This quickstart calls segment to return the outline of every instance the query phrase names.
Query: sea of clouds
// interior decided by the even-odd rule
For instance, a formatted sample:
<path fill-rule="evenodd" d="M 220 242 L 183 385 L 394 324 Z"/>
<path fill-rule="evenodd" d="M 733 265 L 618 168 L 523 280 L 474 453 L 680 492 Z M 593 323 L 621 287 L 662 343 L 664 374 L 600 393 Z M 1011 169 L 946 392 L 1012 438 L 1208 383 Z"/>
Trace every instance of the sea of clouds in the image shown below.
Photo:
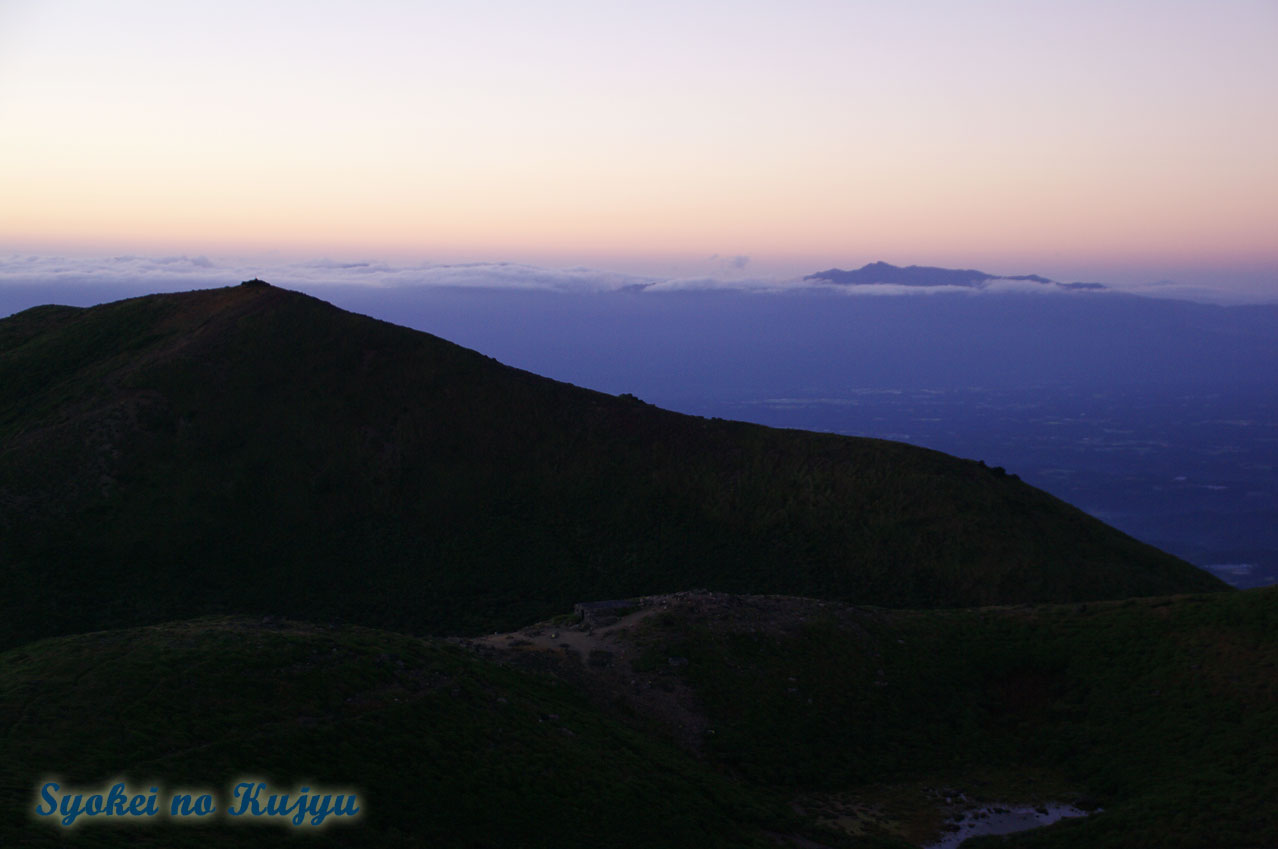
<path fill-rule="evenodd" d="M 213 258 L 203 255 L 148 256 L 132 254 L 99 257 L 12 253 L 0 256 L 0 285 L 47 286 L 60 284 L 89 285 L 137 285 L 149 291 L 223 286 L 257 277 L 280 286 L 295 287 L 360 285 L 382 288 L 432 286 L 536 290 L 576 293 L 619 291 L 729 290 L 771 292 L 818 288 L 855 295 L 915 295 L 946 291 L 977 291 L 953 286 L 924 287 L 891 285 L 847 286 L 802 279 L 743 275 L 747 257 L 734 257 L 722 263 L 724 274 L 667 277 L 617 272 L 581 266 L 554 268 L 514 262 L 400 263 L 376 260 L 350 262 L 327 259 Z M 996 280 L 984 291 L 1054 291 L 1052 287 L 1022 281 Z"/>
<path fill-rule="evenodd" d="M 709 257 L 702 265 L 704 273 L 665 276 L 613 271 L 583 266 L 550 267 L 518 262 L 401 262 L 373 259 L 358 261 L 287 257 L 275 253 L 250 257 L 121 254 L 101 256 L 0 251 L 0 310 L 12 304 L 16 290 L 67 292 L 65 303 L 92 301 L 94 292 L 113 297 L 226 286 L 257 277 L 279 286 L 311 291 L 332 287 L 357 286 L 378 289 L 445 287 L 461 289 L 514 290 L 586 294 L 623 291 L 650 293 L 715 290 L 760 293 L 822 291 L 852 296 L 916 296 L 940 294 L 980 295 L 1018 293 L 1087 298 L 1111 292 L 1227 304 L 1273 302 L 1278 291 L 1278 280 L 1248 293 L 1201 285 L 1161 281 L 1086 292 L 1031 281 L 996 278 L 979 288 L 954 286 L 844 285 L 809 279 L 749 273 L 747 256 Z"/>

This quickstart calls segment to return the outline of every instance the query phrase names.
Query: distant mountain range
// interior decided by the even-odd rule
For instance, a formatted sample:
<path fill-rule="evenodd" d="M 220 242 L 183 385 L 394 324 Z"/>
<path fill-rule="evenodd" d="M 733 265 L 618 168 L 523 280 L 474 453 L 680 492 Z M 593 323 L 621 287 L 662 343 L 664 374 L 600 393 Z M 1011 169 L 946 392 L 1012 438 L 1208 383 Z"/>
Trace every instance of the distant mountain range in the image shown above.
<path fill-rule="evenodd" d="M 1074 290 L 1102 290 L 1107 288 L 1104 284 L 1079 282 L 1063 283 L 1034 274 L 1026 275 L 998 275 L 971 269 L 952 269 L 913 265 L 906 267 L 899 267 L 881 261 L 867 264 L 856 270 L 831 269 L 805 276 L 804 280 L 821 281 L 842 285 L 897 285 L 913 287 L 954 287 L 984 289 L 994 280 L 1022 281 Z"/>

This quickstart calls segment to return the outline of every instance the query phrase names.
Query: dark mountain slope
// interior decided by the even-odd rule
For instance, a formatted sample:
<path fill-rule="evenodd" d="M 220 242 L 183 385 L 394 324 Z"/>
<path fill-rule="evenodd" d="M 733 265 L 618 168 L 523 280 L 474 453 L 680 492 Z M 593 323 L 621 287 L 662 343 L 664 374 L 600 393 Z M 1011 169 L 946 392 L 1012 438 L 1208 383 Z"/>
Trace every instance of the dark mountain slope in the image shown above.
<path fill-rule="evenodd" d="M 656 592 L 700 585 L 722 590 L 805 594 L 887 605 L 950 606 L 1019 601 L 1080 600 L 1220 588 L 1214 578 L 1132 539 L 997 470 L 911 446 L 695 418 L 537 377 L 435 337 L 339 310 L 314 298 L 262 285 L 132 299 L 87 309 L 36 307 L 0 323 L 0 645 L 52 634 L 220 611 L 265 611 L 434 632 L 481 631 L 530 621 L 580 600 Z"/>
<path fill-rule="evenodd" d="M 1278 843 L 1278 750 L 1271 741 L 1278 714 L 1278 589 L 1099 603 L 897 612 L 798 598 L 689 593 L 646 600 L 614 628 L 544 622 L 525 634 L 603 640 L 611 651 L 574 651 L 501 636 L 469 646 L 360 628 L 228 616 L 48 639 L 0 653 L 0 842 L 20 846 L 278 846 L 292 827 L 211 817 L 200 823 L 82 818 L 71 833 L 32 813 L 44 781 L 93 792 L 125 779 L 133 788 L 202 789 L 216 794 L 225 812 L 234 784 L 252 777 L 289 793 L 300 785 L 359 793 L 364 817 L 306 831 L 306 846 L 776 846 L 763 832 L 809 838 L 792 845 L 878 847 L 929 844 L 943 836 L 944 820 L 984 807 L 1071 802 L 1103 808 L 1087 817 L 980 845 L 1054 847 L 1258 847 Z M 692 755 L 669 742 L 672 700 L 696 712 Z"/>
<path fill-rule="evenodd" d="M 1244 592 L 1071 605 L 999 607 L 957 611 L 885 611 L 808 600 L 689 593 L 648 601 L 652 614 L 621 633 L 614 655 L 661 682 L 653 690 L 692 688 L 688 702 L 704 711 L 704 756 L 763 786 L 810 794 L 800 805 L 833 823 L 892 798 L 877 813 L 923 844 L 939 840 L 940 818 L 959 813 L 950 802 L 961 794 L 1002 805 L 1081 797 L 1104 809 L 1087 818 L 979 845 L 984 846 L 1091 847 L 1249 847 L 1278 845 L 1278 750 L 1272 729 L 1278 717 L 1278 587 Z"/>
<path fill-rule="evenodd" d="M 0 818 L 0 846 L 277 847 L 299 841 L 307 847 L 356 847 L 773 846 L 763 830 L 788 830 L 798 819 L 757 788 L 745 787 L 666 743 L 591 707 L 566 686 L 484 662 L 455 646 L 367 629 L 322 627 L 226 617 L 57 638 L 0 653 Z M 299 786 L 358 796 L 359 819 L 329 818 L 318 828 L 290 826 L 288 817 L 225 815 L 235 807 L 234 786 L 248 780 L 267 782 L 270 792 L 297 795 Z M 159 817 L 80 817 L 71 829 L 33 813 L 47 781 L 59 784 L 58 794 L 90 795 L 125 780 L 131 792 L 157 791 Z M 180 823 L 166 821 L 172 793 L 213 794 L 217 812 Z"/>

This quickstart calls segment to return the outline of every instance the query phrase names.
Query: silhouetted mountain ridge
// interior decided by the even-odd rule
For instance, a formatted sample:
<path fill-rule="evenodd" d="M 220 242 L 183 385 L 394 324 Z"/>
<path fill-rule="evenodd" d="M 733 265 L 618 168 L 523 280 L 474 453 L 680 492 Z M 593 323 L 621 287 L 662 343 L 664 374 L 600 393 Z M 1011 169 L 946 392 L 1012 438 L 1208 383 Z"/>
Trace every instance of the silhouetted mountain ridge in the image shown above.
<path fill-rule="evenodd" d="M 1209 575 L 1122 534 L 999 470 L 907 445 L 703 419 L 537 377 L 425 333 L 348 313 L 307 295 L 258 285 L 144 297 L 89 308 L 39 307 L 0 321 L 0 558 L 6 565 L 0 643 L 11 644 L 46 635 L 220 612 L 266 612 L 437 633 L 475 632 L 517 626 L 586 598 L 620 597 L 702 585 L 726 591 L 781 592 L 896 606 L 950 606 L 1028 601 L 1072 601 L 1222 588 Z"/>
<path fill-rule="evenodd" d="M 1097 290 L 1107 288 L 1101 283 L 1061 283 L 1036 274 L 1020 275 L 998 275 L 972 269 L 952 269 L 915 265 L 900 267 L 879 261 L 867 264 L 856 270 L 844 270 L 835 268 L 805 276 L 804 280 L 815 280 L 844 285 L 897 285 L 915 287 L 955 287 L 983 289 L 993 280 L 1023 281 L 1075 290 Z"/>

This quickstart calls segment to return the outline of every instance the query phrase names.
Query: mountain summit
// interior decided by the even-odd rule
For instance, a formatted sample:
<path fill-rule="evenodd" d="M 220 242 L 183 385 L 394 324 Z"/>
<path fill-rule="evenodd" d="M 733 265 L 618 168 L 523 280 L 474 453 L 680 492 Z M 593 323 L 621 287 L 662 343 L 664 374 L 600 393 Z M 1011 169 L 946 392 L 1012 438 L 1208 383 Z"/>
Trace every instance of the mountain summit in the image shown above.
<path fill-rule="evenodd" d="M 831 269 L 806 276 L 803 280 L 822 281 L 842 285 L 878 285 L 887 284 L 914 287 L 954 287 L 983 289 L 996 280 L 1023 281 L 1069 289 L 1097 290 L 1107 288 L 1101 283 L 1062 283 L 1037 275 L 997 275 L 971 269 L 962 270 L 913 265 L 906 267 L 899 267 L 880 261 L 867 264 L 856 270 Z"/>
<path fill-rule="evenodd" d="M 589 599 L 618 598 L 698 586 L 727 591 L 800 594 L 887 606 L 949 606 L 1055 600 L 1073 601 L 1222 588 L 1207 573 L 1132 539 L 998 469 L 903 444 L 703 419 L 541 378 L 430 335 L 346 312 L 306 295 L 257 283 L 223 289 L 149 296 L 87 308 L 42 306 L 0 320 L 0 645 L 47 635 L 219 612 L 268 613 L 437 633 L 476 632 L 515 627 Z"/>

